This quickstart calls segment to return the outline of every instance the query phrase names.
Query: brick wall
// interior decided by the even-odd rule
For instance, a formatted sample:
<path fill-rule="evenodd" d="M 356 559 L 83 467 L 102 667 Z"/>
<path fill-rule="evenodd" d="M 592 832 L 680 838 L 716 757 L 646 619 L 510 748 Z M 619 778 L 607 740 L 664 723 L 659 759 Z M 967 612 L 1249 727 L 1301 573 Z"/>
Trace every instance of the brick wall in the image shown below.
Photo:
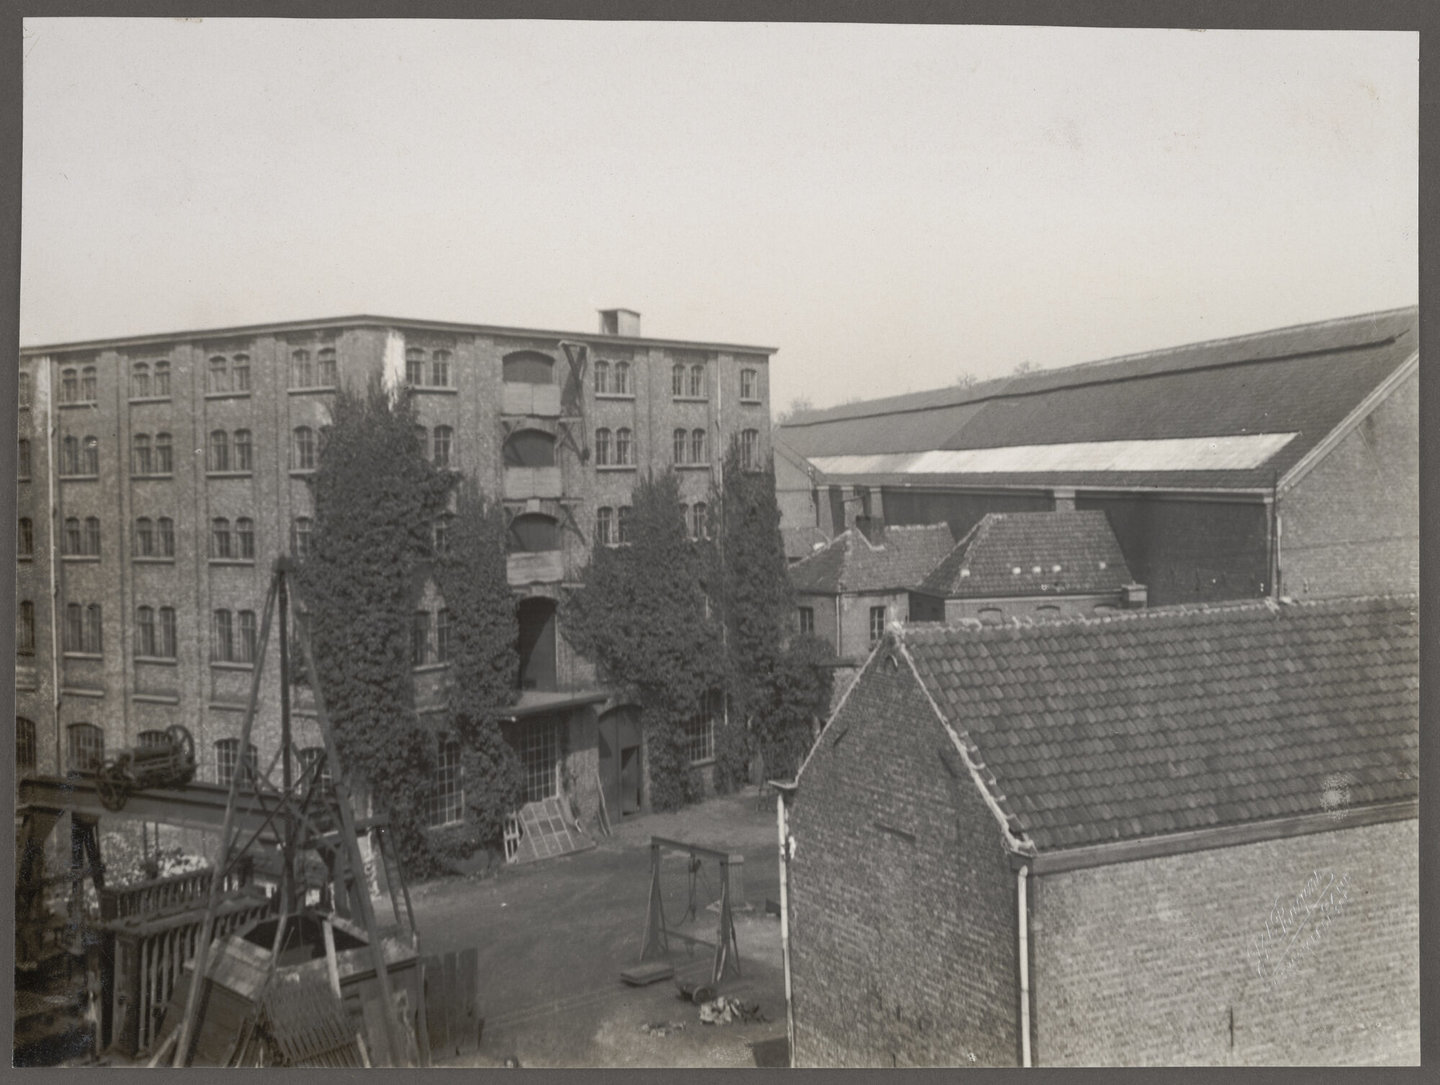
<path fill-rule="evenodd" d="M 788 871 L 796 1066 L 971 1065 L 1014 1065 L 1018 1062 L 1015 883 L 1002 850 L 999 828 L 965 771 L 952 778 L 940 751 L 953 749 L 906 664 L 894 671 L 878 656 L 827 730 L 801 776 L 789 817 L 796 850 Z"/>
<path fill-rule="evenodd" d="M 1037 883 L 1032 908 L 1033 982 L 1038 1037 L 1036 1065 L 1153 1064 L 1324 1064 L 1419 1060 L 1418 884 L 1418 821 L 1408 820 L 1046 876 Z M 1307 902 L 1318 900 L 1332 876 L 1344 899 L 1324 921 L 1318 908 L 1297 937 L 1293 972 L 1274 974 L 1289 937 L 1271 910 L 1303 893 Z"/>
<path fill-rule="evenodd" d="M 1281 591 L 1296 598 L 1415 591 L 1419 582 L 1419 421 L 1417 373 L 1403 383 L 1303 479 L 1281 497 Z"/>

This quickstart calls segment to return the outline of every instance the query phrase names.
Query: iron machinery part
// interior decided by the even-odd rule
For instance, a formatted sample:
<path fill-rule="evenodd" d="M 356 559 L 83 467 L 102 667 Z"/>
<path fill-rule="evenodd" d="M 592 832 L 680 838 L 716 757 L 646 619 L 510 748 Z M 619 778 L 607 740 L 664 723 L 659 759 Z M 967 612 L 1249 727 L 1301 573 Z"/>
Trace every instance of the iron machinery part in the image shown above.
<path fill-rule="evenodd" d="M 107 761 L 96 774 L 96 787 L 103 806 L 109 810 L 117 812 L 123 808 L 128 798 L 129 782 L 121 764 L 114 761 Z"/>
<path fill-rule="evenodd" d="M 165 730 L 181 760 L 179 767 L 187 771 L 182 782 L 188 782 L 193 778 L 195 767 L 195 745 L 192 735 L 183 725 L 173 724 Z"/>

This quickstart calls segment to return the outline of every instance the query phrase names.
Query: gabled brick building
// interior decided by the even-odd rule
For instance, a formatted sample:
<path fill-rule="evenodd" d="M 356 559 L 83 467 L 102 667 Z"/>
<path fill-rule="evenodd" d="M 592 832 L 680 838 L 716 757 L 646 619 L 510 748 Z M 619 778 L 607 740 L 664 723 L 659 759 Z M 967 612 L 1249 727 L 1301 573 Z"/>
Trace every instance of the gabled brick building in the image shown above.
<path fill-rule="evenodd" d="M 862 515 L 889 525 L 947 522 L 961 538 L 987 513 L 1079 509 L 1106 510 L 1132 575 L 1147 586 L 1151 605 L 1288 595 L 1297 599 L 1418 589 L 1419 310 L 1411 307 L 1186 346 L 806 413 L 778 428 L 775 436 L 813 466 L 821 528 L 838 533 Z"/>
<path fill-rule="evenodd" d="M 964 617 L 997 622 L 1007 617 L 1102 613 L 1145 604 L 1144 588 L 1134 583 L 1104 511 L 1098 510 L 987 514 L 910 594 L 910 618 L 914 621 L 950 622 Z"/>
<path fill-rule="evenodd" d="M 819 550 L 789 566 L 789 572 L 799 608 L 798 627 L 801 633 L 812 633 L 830 643 L 841 661 L 857 662 L 863 658 L 880 638 L 889 622 L 909 620 L 909 589 L 918 585 L 954 545 L 948 526 L 941 524 L 898 527 L 875 532 L 873 540 L 858 528 L 848 529 Z"/>
<path fill-rule="evenodd" d="M 869 660 L 786 793 L 789 964 L 795 1065 L 1260 1064 L 1418 1061 L 1418 627 L 1415 599 L 1383 597 L 1289 604 L 1247 603 L 999 625 L 894 629 Z"/>

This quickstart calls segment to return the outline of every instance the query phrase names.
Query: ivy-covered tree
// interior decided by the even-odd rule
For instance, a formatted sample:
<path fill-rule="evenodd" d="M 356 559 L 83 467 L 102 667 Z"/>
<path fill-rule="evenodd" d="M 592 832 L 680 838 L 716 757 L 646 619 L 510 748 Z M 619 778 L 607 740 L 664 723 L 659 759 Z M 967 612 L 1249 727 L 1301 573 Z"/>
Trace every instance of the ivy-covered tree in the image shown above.
<path fill-rule="evenodd" d="M 601 679 L 640 706 L 650 768 L 652 806 L 664 810 L 674 809 L 699 797 L 699 781 L 690 764 L 683 722 L 701 712 L 707 691 L 716 688 L 724 675 L 717 627 L 708 619 L 701 556 L 688 536 L 676 478 L 668 471 L 659 477 L 642 479 L 634 490 L 627 543 L 610 547 L 597 540 L 579 586 L 562 603 L 562 619 L 568 641 L 596 664 Z"/>
<path fill-rule="evenodd" d="M 783 649 L 770 676 L 763 699 L 756 709 L 754 733 L 768 779 L 792 779 L 813 744 L 819 725 L 827 717 L 832 696 L 834 654 L 829 643 L 812 635 L 795 636 Z"/>
<path fill-rule="evenodd" d="M 364 393 L 338 392 L 311 483 L 315 512 L 309 552 L 296 566 L 295 578 L 306 606 L 319 683 L 330 713 L 340 760 L 356 783 L 368 790 L 374 808 L 389 814 L 397 842 L 408 862 L 422 869 L 426 864 L 423 799 L 430 785 L 435 749 L 434 736 L 420 725 L 415 709 L 410 657 L 411 617 L 432 557 L 432 524 L 444 509 L 456 476 L 429 463 L 416 443 L 414 410 L 406 399 L 393 400 L 376 379 Z"/>
<path fill-rule="evenodd" d="M 725 791 L 744 786 L 754 745 L 756 717 L 772 698 L 771 686 L 793 614 L 793 591 L 787 574 L 772 461 L 758 467 L 744 468 L 738 440 L 732 439 L 724 460 L 722 491 L 712 498 L 712 543 L 709 550 L 710 578 L 719 587 L 720 611 L 724 626 L 730 709 L 727 718 L 717 730 L 715 780 L 717 790 Z"/>
<path fill-rule="evenodd" d="M 489 502 L 472 482 L 461 485 L 456 514 L 449 523 L 444 547 L 435 557 L 435 579 L 449 613 L 449 726 L 460 744 L 465 786 L 465 823 L 461 831 L 435 843 L 450 855 L 482 846 L 495 850 L 501 847 L 505 817 L 519 807 L 523 793 L 523 772 L 518 756 L 502 736 L 501 721 L 505 709 L 518 699 L 515 678 L 519 666 L 516 602 L 507 581 L 505 513 L 498 503 Z"/>

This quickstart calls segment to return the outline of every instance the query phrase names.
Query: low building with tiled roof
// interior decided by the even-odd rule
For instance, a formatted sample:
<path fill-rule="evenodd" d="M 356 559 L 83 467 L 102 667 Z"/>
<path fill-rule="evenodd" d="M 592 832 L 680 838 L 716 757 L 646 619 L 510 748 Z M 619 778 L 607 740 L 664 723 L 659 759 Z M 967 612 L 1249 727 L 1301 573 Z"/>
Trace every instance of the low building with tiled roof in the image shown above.
<path fill-rule="evenodd" d="M 1193 344 L 956 387 L 860 402 L 798 415 L 776 429 L 776 437 L 813 467 L 821 526 L 838 533 L 860 513 L 889 525 L 947 521 L 958 539 L 988 513 L 1077 509 L 1106 510 L 1133 575 L 1148 588 L 1151 605 L 1286 596 L 1305 598 L 1418 590 L 1418 453 L 1420 356 L 1418 308 L 1409 307 Z"/>
<path fill-rule="evenodd" d="M 1419 1061 L 1418 890 L 1419 627 L 1415 597 L 1375 597 L 1283 604 L 1265 602 L 1129 611 L 1098 618 L 894 628 L 868 660 L 785 794 L 788 948 L 796 1065 L 1408 1063 Z"/>
<path fill-rule="evenodd" d="M 787 563 L 792 563 L 810 556 L 828 544 L 831 538 L 821 529 L 814 526 L 782 527 L 781 534 Z"/>
<path fill-rule="evenodd" d="M 910 618 L 918 622 L 952 622 L 966 617 L 999 622 L 1008 617 L 1103 613 L 1145 603 L 1144 589 L 1134 582 L 1104 511 L 1098 510 L 986 514 L 910 595 Z"/>
<path fill-rule="evenodd" d="M 813 633 L 830 643 L 839 659 L 858 662 L 870 651 L 891 621 L 908 621 L 909 590 L 920 584 L 953 547 L 954 541 L 946 524 L 894 527 L 875 532 L 874 541 L 858 528 L 847 529 L 823 548 L 789 566 L 789 575 L 796 594 L 799 632 Z"/>

